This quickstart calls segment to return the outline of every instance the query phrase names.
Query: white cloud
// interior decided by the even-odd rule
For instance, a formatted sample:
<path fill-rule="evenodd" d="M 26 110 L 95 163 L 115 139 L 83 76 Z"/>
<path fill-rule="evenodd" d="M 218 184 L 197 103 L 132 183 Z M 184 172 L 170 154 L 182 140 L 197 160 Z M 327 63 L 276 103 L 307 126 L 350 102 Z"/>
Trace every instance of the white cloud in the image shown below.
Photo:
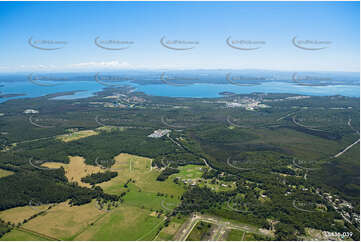
<path fill-rule="evenodd" d="M 134 67 L 126 62 L 122 62 L 114 60 L 110 61 L 87 62 L 71 64 L 63 66 L 38 64 L 36 65 L 21 65 L 17 67 L 0 66 L 0 71 L 5 72 L 15 72 L 19 71 L 23 72 L 23 71 L 27 72 L 50 71 L 93 71 L 106 70 L 129 69 L 134 69 Z"/>
<path fill-rule="evenodd" d="M 53 65 L 44 65 L 40 64 L 38 65 L 20 65 L 20 68 L 23 69 L 48 69 L 55 68 L 55 66 Z"/>
<path fill-rule="evenodd" d="M 126 62 L 121 62 L 114 60 L 112 61 L 107 61 L 109 62 L 104 61 L 100 62 L 88 62 L 73 64 L 69 66 L 72 69 L 99 69 L 97 68 L 104 69 L 132 69 L 133 67 L 133 66 Z"/>

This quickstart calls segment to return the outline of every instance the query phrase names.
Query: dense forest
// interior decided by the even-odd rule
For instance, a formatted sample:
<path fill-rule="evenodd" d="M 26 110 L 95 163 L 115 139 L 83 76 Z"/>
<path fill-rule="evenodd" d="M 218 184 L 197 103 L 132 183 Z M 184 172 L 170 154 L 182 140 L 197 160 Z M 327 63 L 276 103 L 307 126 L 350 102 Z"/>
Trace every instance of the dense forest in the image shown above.
<path fill-rule="evenodd" d="M 334 223 L 343 218 L 320 194 L 326 191 L 350 202 L 354 208 L 353 212 L 359 212 L 359 143 L 340 157 L 333 157 L 359 138 L 359 99 L 339 96 L 327 97 L 289 98 L 290 94 L 266 94 L 237 95 L 213 99 L 151 97 L 143 94 L 110 88 L 93 97 L 76 101 L 70 100 L 57 101 L 43 97 L 13 100 L 0 105 L 0 112 L 5 114 L 0 120 L 0 143 L 2 150 L 0 154 L 0 168 L 14 173 L 0 179 L 0 210 L 27 205 L 35 201 L 44 204 L 60 203 L 69 200 L 71 205 L 81 205 L 95 198 L 104 204 L 108 201 L 121 201 L 121 196 L 105 194 L 96 184 L 107 181 L 118 175 L 114 172 L 97 173 L 85 177 L 81 180 L 94 186 L 90 188 L 82 187 L 67 180 L 64 169 L 46 169 L 42 164 L 49 161 L 69 164 L 69 156 L 82 156 L 89 165 L 100 166 L 99 161 L 107 161 L 108 169 L 114 162 L 114 157 L 121 152 L 153 158 L 153 166 L 162 169 L 157 181 L 164 181 L 171 175 L 179 172 L 179 167 L 189 164 L 204 165 L 203 178 L 235 182 L 237 188 L 226 192 L 216 192 L 206 187 L 189 186 L 183 195 L 181 205 L 175 209 L 174 214 L 189 214 L 193 212 L 211 213 L 215 215 L 268 228 L 273 226 L 269 221 L 278 221 L 274 228 L 278 240 L 294 240 L 297 236 L 304 235 L 306 227 L 330 231 L 355 230 L 355 225 L 346 224 Z M 240 99 L 260 100 L 269 107 L 250 110 L 239 108 L 228 108 L 225 103 L 236 102 Z M 96 135 L 67 142 L 60 140 L 57 135 L 71 134 L 72 130 L 94 130 Z M 105 97 L 120 94 L 119 102 L 126 106 L 121 108 L 104 107 Z M 156 138 L 148 137 L 155 129 L 171 129 L 171 134 Z M 309 205 L 310 213 L 299 211 L 294 205 L 294 201 Z M 30 119 L 23 111 L 30 108 L 40 111 Z M 8 227 L 0 222 L 0 231 L 7 231 Z M 140 102 L 128 100 L 145 100 Z"/>
<path fill-rule="evenodd" d="M 88 183 L 91 185 L 93 185 L 107 181 L 108 181 L 117 176 L 118 174 L 117 172 L 105 171 L 106 172 L 101 172 L 92 174 L 82 178 L 81 179 L 82 182 Z"/>
<path fill-rule="evenodd" d="M 171 175 L 177 173 L 179 173 L 179 169 L 171 168 L 172 167 L 167 167 L 163 170 L 162 171 L 157 178 L 158 181 L 164 181 Z"/>
<path fill-rule="evenodd" d="M 64 168 L 48 171 L 41 171 L 37 170 L 33 171 L 26 171 L 18 172 L 13 175 L 1 178 L 0 181 L 0 211 L 14 207 L 28 205 L 32 203 L 50 204 L 63 202 L 70 199 L 69 203 L 73 205 L 81 205 L 90 202 L 93 198 L 100 197 L 110 200 L 119 200 L 118 196 L 104 194 L 100 187 L 96 187 L 93 189 L 83 187 L 79 187 L 76 183 L 69 183 L 64 175 Z"/>

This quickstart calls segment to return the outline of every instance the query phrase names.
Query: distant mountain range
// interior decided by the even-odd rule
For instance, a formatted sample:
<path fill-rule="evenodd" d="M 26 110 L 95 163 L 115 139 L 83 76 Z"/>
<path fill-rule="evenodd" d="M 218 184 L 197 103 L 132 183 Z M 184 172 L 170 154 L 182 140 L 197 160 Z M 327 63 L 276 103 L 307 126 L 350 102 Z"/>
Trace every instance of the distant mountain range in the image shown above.
<path fill-rule="evenodd" d="M 195 70 L 173 70 L 165 69 L 163 70 L 132 70 L 110 71 L 99 72 L 77 73 L 27 73 L 5 74 L 0 74 L 0 82 L 6 82 L 41 81 L 47 82 L 80 81 L 97 81 L 110 84 L 114 83 L 129 82 L 133 82 L 142 85 L 164 83 L 179 85 L 184 84 L 202 83 L 221 84 L 253 85 L 262 83 L 275 81 L 280 82 L 293 82 L 300 85 L 313 86 L 338 85 L 360 85 L 360 72 L 323 72 L 305 71 L 301 72 L 262 70 L 253 69 L 241 70 L 226 69 L 212 70 L 203 69 Z"/>

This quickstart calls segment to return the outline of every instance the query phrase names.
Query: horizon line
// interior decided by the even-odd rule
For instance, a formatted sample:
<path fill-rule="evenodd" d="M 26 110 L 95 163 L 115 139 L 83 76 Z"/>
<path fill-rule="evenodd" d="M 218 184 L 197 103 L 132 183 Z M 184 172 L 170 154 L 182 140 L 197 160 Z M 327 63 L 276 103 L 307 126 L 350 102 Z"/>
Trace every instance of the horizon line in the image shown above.
<path fill-rule="evenodd" d="M 0 71 L 0 75 L 5 74 L 13 74 L 46 73 L 85 73 L 109 72 L 132 71 L 231 71 L 229 70 L 238 71 L 263 71 L 286 72 L 308 72 L 331 73 L 349 73 L 360 74 L 360 71 L 351 71 L 329 70 L 291 70 L 269 69 L 247 68 L 240 69 L 242 68 L 178 68 L 180 69 L 174 68 L 126 68 L 122 69 L 105 69 L 99 70 L 101 69 L 93 70 L 52 70 L 54 71 L 48 70 L 35 70 L 13 71 L 3 71 L 5 72 Z"/>

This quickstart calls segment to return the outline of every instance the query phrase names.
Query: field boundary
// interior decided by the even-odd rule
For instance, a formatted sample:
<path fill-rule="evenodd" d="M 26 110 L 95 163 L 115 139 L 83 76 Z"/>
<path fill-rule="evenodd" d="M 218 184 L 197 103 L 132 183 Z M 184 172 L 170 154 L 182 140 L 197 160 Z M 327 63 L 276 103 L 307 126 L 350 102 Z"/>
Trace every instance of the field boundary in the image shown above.
<path fill-rule="evenodd" d="M 22 228 L 18 227 L 20 228 L 15 228 L 15 230 L 18 230 L 22 232 L 28 233 L 34 235 L 36 235 L 38 237 L 43 238 L 47 240 L 54 241 L 61 241 L 61 240 L 44 234 L 31 230 L 24 228 Z"/>

